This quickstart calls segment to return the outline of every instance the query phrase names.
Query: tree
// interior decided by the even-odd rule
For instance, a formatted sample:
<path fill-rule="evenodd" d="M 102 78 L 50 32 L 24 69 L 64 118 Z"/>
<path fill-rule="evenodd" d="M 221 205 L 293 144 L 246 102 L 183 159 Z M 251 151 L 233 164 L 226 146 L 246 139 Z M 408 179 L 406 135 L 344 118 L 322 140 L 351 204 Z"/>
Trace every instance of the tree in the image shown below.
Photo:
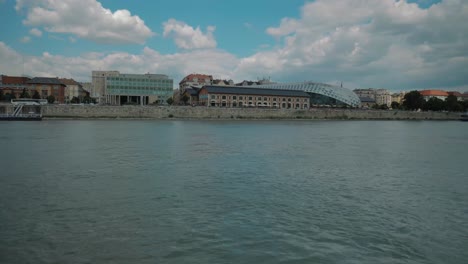
<path fill-rule="evenodd" d="M 424 103 L 424 99 L 422 95 L 417 91 L 412 91 L 406 94 L 405 93 L 403 104 L 402 104 L 405 109 L 410 110 L 416 110 L 422 108 L 422 107 Z"/>
<path fill-rule="evenodd" d="M 71 99 L 70 103 L 71 102 L 73 104 L 79 104 L 80 102 L 79 98 L 75 96 Z"/>
<path fill-rule="evenodd" d="M 90 104 L 92 102 L 91 97 L 87 94 L 83 99 L 83 103 L 88 104 Z"/>
<path fill-rule="evenodd" d="M 35 99 L 41 99 L 39 92 L 36 90 L 33 95 L 32 98 Z"/>
<path fill-rule="evenodd" d="M 189 99 L 190 99 L 185 93 L 182 98 L 182 100 L 184 103 L 184 105 L 186 105 Z"/>
<path fill-rule="evenodd" d="M 399 109 L 400 107 L 400 103 L 399 103 L 395 101 L 394 100 L 391 104 L 391 108 L 394 109 Z"/>
<path fill-rule="evenodd" d="M 27 90 L 25 89 L 27 88 L 23 88 L 23 90 L 21 94 L 20 93 L 20 98 L 30 98 L 30 96 Z"/>
<path fill-rule="evenodd" d="M 386 105 L 388 104 L 383 104 L 378 107 L 378 108 L 382 110 L 387 110 L 390 108 Z"/>
<path fill-rule="evenodd" d="M 0 101 L 3 101 L 5 96 L 4 95 L 3 91 L 1 89 L 0 92 Z"/>
<path fill-rule="evenodd" d="M 462 108 L 464 108 L 462 104 L 458 101 L 458 98 L 454 95 L 450 95 L 445 99 L 446 109 L 446 110 L 455 112 L 459 112 L 465 110 Z"/>
<path fill-rule="evenodd" d="M 47 97 L 47 100 L 49 104 L 53 104 L 55 101 L 55 97 L 52 95 L 51 95 Z"/>
<path fill-rule="evenodd" d="M 428 100 L 428 101 L 424 103 L 422 109 L 426 111 L 430 110 L 431 111 L 441 111 L 445 109 L 446 107 L 446 105 L 444 101 L 438 98 L 434 97 L 433 97 Z"/>
<path fill-rule="evenodd" d="M 175 102 L 174 101 L 172 97 L 169 98 L 165 101 L 170 105 L 171 105 Z"/>

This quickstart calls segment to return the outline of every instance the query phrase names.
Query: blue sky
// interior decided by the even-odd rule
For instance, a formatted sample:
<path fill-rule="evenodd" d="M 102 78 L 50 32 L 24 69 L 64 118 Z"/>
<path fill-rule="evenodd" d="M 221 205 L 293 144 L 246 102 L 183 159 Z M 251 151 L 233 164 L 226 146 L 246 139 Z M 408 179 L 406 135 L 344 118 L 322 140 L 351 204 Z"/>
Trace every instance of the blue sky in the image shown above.
<path fill-rule="evenodd" d="M 10 75 L 50 76 L 71 77 L 81 81 L 90 80 L 91 70 L 118 70 L 131 73 L 151 72 L 168 74 L 177 81 L 187 74 L 197 72 L 238 81 L 268 77 L 280 82 L 311 80 L 335 84 L 343 81 L 347 87 L 378 87 L 396 90 L 440 88 L 450 90 L 468 90 L 467 71 L 468 66 L 467 41 L 468 29 L 464 22 L 467 16 L 468 4 L 465 0 L 415 0 L 409 1 L 381 0 L 377 1 L 327 0 L 306 1 L 300 0 L 261 0 L 249 1 L 207 0 L 135 1 L 121 0 L 0 0 L 0 60 L 0 73 Z"/>

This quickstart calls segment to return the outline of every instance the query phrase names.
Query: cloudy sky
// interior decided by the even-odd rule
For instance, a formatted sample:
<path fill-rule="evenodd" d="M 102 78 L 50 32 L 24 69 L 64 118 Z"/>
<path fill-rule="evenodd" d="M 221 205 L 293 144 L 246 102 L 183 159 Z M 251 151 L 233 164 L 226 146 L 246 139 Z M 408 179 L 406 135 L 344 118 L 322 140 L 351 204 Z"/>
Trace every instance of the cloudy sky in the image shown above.
<path fill-rule="evenodd" d="M 438 88 L 448 90 L 468 91 L 468 0 L 317 0 L 313 1 L 295 0 L 165 0 L 152 1 L 132 0 L 0 0 L 0 73 L 10 75 L 48 76 L 71 77 L 80 81 L 91 81 L 91 70 L 118 70 L 124 73 L 164 73 L 172 77 L 176 83 L 188 73 L 212 74 L 216 78 L 232 79 L 237 82 L 265 77 L 280 82 L 308 80 L 336 84 L 343 82 L 346 88 L 385 88 L 396 91 L 403 90 Z"/>

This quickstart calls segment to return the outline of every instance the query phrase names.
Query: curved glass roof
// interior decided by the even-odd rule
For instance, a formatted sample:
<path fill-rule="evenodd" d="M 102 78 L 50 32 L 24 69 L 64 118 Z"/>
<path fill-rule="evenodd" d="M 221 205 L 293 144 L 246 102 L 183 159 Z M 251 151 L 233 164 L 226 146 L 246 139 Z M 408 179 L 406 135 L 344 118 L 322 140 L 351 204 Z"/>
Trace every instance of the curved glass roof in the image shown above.
<path fill-rule="evenodd" d="M 355 107 L 360 107 L 361 102 L 358 96 L 351 90 L 344 88 L 327 84 L 311 82 L 304 82 L 300 83 L 275 83 L 259 85 L 254 85 L 251 87 L 260 88 L 276 89 L 287 90 L 300 90 L 305 92 L 318 94 L 330 97 L 340 101 L 350 106 Z"/>

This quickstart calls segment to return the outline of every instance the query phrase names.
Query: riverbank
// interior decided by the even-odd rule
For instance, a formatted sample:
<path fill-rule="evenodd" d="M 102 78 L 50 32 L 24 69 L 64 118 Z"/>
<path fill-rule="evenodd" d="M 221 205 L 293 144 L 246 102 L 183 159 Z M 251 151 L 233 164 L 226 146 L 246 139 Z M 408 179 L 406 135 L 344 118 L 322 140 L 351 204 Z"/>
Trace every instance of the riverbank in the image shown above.
<path fill-rule="evenodd" d="M 315 119 L 322 120 L 330 119 L 341 120 L 457 120 L 461 117 L 459 113 L 439 112 L 420 112 L 393 110 L 386 111 L 382 110 L 333 109 L 325 108 L 305 110 L 283 109 L 236 108 L 217 108 L 201 107 L 179 106 L 99 106 L 77 105 L 48 105 L 42 107 L 42 113 L 44 118 L 57 118 L 86 119 L 100 118 L 111 119 L 119 118 L 140 119 L 250 119 L 307 119 L 311 120 Z"/>

